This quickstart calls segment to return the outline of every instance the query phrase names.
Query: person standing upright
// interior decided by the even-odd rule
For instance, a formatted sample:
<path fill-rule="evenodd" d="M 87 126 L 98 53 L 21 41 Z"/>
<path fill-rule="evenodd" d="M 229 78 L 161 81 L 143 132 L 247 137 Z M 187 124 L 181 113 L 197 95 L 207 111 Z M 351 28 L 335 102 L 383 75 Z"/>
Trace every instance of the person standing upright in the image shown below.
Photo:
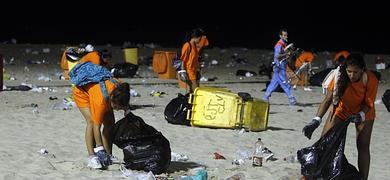
<path fill-rule="evenodd" d="M 181 59 L 183 60 L 182 69 L 183 69 L 180 73 L 184 73 L 188 77 L 188 81 L 186 82 L 188 91 L 185 93 L 193 93 L 194 90 L 198 87 L 199 87 L 199 68 L 198 53 L 198 49 L 196 45 L 199 43 L 202 37 L 203 33 L 199 28 L 195 28 L 197 29 L 194 29 L 186 36 L 185 41 L 182 47 L 181 54 Z"/>
<path fill-rule="evenodd" d="M 287 30 L 282 29 L 279 33 L 280 40 L 278 41 L 274 47 L 273 75 L 270 83 L 266 90 L 266 91 L 262 98 L 265 101 L 269 101 L 269 98 L 274 90 L 280 85 L 286 94 L 290 105 L 295 105 L 298 103 L 297 102 L 291 91 L 291 86 L 288 81 L 288 78 L 286 73 L 287 63 L 290 53 L 290 51 L 286 50 L 288 40 L 288 35 Z"/>

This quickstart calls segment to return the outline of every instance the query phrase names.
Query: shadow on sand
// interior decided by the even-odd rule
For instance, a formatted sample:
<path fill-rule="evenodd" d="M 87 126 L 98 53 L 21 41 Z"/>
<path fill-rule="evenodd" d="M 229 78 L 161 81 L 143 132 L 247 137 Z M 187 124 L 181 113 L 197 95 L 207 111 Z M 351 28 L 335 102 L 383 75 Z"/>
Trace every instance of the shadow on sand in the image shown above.
<path fill-rule="evenodd" d="M 284 128 L 269 126 L 266 128 L 273 131 L 280 130 L 296 131 L 294 129 Z"/>
<path fill-rule="evenodd" d="M 152 108 L 157 107 L 156 105 L 152 104 L 148 104 L 144 105 L 130 105 L 130 109 L 132 110 L 141 109 L 152 107 Z"/>

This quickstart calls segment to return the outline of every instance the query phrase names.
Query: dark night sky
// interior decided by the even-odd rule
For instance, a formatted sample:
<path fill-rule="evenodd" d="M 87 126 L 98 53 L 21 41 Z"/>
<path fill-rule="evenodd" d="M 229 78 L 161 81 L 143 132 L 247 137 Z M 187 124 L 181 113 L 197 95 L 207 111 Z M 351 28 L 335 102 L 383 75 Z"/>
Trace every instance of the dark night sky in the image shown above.
<path fill-rule="evenodd" d="M 202 27 L 206 32 L 212 46 L 225 47 L 239 47 L 271 49 L 278 38 L 277 34 L 280 28 L 286 28 L 289 33 L 289 40 L 301 48 L 317 50 L 337 50 L 344 49 L 369 53 L 379 53 L 390 54 L 389 36 L 390 28 L 386 23 L 390 21 L 381 15 L 386 11 L 378 11 L 382 14 L 366 14 L 359 11 L 346 11 L 340 13 L 331 9 L 326 11 L 306 10 L 300 13 L 277 16 L 270 12 L 261 12 L 257 9 L 251 8 L 246 12 L 240 12 L 240 5 L 236 11 L 224 12 L 213 12 L 219 7 L 212 7 L 195 21 L 193 16 L 187 16 L 192 21 L 186 21 L 176 17 L 172 17 L 175 13 L 160 14 L 156 12 L 148 15 L 140 14 L 144 10 L 134 11 L 124 11 L 119 14 L 112 13 L 107 16 L 96 16 L 93 21 L 85 20 L 80 15 L 72 16 L 56 16 L 49 13 L 30 18 L 23 17 L 22 19 L 4 21 L 0 30 L 0 43 L 14 38 L 20 43 L 85 43 L 121 45 L 125 41 L 140 43 L 148 43 L 152 42 L 169 47 L 177 47 L 181 45 L 185 32 L 194 27 Z M 59 20 L 51 20 L 47 17 L 52 15 Z M 315 17 L 313 14 L 323 14 Z M 153 9 L 148 11 L 156 11 Z"/>

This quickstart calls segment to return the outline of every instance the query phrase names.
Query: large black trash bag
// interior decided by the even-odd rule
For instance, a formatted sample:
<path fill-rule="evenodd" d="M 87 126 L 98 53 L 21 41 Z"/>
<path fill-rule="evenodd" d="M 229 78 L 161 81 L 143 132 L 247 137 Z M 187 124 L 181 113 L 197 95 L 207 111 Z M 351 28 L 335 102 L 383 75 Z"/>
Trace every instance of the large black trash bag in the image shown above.
<path fill-rule="evenodd" d="M 189 94 L 185 95 L 179 93 L 177 97 L 171 100 L 166 106 L 164 112 L 164 116 L 168 123 L 174 124 L 185 125 L 190 126 L 190 121 L 186 119 L 187 114 L 187 110 L 191 108 L 191 106 L 188 102 Z"/>
<path fill-rule="evenodd" d="M 155 174 L 160 174 L 166 172 L 169 166 L 171 158 L 171 153 L 170 144 L 168 140 L 158 131 L 153 127 L 145 123 L 143 119 L 131 113 L 128 114 L 114 125 L 111 131 L 111 137 L 114 144 L 123 150 L 124 156 L 125 167 L 134 170 L 142 170 L 147 172 L 151 171 Z"/>
<path fill-rule="evenodd" d="M 322 83 L 327 75 L 330 74 L 328 73 L 334 69 L 332 68 L 328 68 L 326 69 L 325 69 L 317 73 L 310 77 L 309 82 L 311 86 L 322 86 Z"/>
<path fill-rule="evenodd" d="M 347 128 L 350 122 L 349 119 L 337 125 L 336 125 L 331 129 L 322 137 L 315 143 L 312 146 L 303 148 L 297 151 L 297 155 L 298 159 L 301 164 L 301 174 L 305 176 L 309 180 L 319 179 L 330 180 L 342 180 L 346 179 L 351 180 L 357 180 L 361 179 L 360 175 L 356 168 L 353 165 L 349 164 L 344 154 L 345 143 L 346 137 Z"/>
<path fill-rule="evenodd" d="M 112 67 L 111 71 L 114 77 L 119 78 L 133 78 L 137 71 L 139 66 L 129 63 L 118 63 L 120 64 L 116 64 Z"/>
<path fill-rule="evenodd" d="M 382 97 L 382 101 L 384 104 L 388 112 L 390 112 L 390 89 L 387 89 L 383 95 Z"/>

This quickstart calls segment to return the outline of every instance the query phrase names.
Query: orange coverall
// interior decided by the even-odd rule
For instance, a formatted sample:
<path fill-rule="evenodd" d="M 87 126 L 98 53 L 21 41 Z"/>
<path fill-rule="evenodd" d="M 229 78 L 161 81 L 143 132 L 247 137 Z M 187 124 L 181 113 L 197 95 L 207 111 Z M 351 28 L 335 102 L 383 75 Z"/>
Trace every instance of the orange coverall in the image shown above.
<path fill-rule="evenodd" d="M 73 98 L 78 107 L 81 108 L 89 107 L 90 108 L 93 120 L 97 124 L 101 124 L 107 112 L 112 111 L 111 106 L 105 99 L 101 89 L 99 83 L 90 83 L 82 87 L 77 87 L 76 85 L 73 89 Z M 87 62 L 89 61 L 95 64 L 100 65 L 100 55 L 96 52 L 90 52 L 80 59 L 79 63 Z M 111 81 L 106 79 L 105 84 L 109 95 L 117 85 Z"/>

